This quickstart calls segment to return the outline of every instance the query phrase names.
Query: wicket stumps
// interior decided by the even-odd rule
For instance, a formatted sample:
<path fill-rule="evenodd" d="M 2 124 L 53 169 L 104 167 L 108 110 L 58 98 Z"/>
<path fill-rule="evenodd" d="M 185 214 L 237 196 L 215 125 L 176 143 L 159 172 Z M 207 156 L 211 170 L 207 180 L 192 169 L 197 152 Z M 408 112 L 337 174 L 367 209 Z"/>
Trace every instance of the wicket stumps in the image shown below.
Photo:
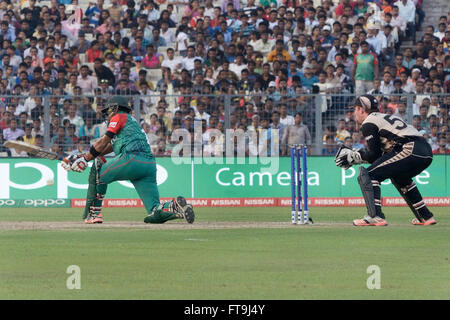
<path fill-rule="evenodd" d="M 309 219 L 308 204 L 308 194 L 307 171 L 307 146 L 303 145 L 293 145 L 291 148 L 291 198 L 292 202 L 291 215 L 291 220 L 292 224 L 308 224 L 313 221 Z M 302 188 L 303 190 L 303 197 L 302 194 Z M 302 164 L 303 166 L 303 172 L 302 169 Z"/>

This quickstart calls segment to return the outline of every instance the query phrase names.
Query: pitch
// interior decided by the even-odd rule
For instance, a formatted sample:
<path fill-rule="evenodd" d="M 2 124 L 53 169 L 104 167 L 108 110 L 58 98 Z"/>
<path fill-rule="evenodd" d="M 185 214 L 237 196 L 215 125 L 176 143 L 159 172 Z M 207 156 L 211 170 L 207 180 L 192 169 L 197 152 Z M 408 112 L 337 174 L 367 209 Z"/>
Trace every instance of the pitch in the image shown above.
<path fill-rule="evenodd" d="M 363 208 L 312 208 L 313 225 L 299 226 L 290 224 L 290 211 L 286 208 L 196 208 L 196 222 L 191 226 L 179 220 L 156 226 L 142 223 L 145 213 L 139 209 L 118 209 L 104 208 L 105 223 L 101 225 L 86 225 L 81 222 L 79 209 L 14 209 L 0 210 L 0 299 L 256 299 L 450 299 L 449 241 L 450 219 L 447 208 L 431 208 L 438 221 L 438 225 L 428 227 L 414 226 L 408 222 L 412 218 L 408 208 L 385 208 L 389 226 L 356 228 L 351 225 L 351 220 L 363 213 Z M 80 273 L 80 289 L 68 289 L 67 282 L 71 274 L 67 272 L 69 266 L 78 266 Z M 378 266 L 380 271 L 380 289 L 368 289 L 369 266 Z"/>

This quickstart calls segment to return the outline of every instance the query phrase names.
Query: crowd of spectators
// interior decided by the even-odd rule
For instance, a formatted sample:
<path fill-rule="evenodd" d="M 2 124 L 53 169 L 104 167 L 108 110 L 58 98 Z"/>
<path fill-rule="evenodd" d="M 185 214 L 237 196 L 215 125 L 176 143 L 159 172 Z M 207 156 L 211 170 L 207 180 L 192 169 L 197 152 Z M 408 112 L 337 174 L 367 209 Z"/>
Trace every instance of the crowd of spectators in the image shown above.
<path fill-rule="evenodd" d="M 450 13 L 445 12 L 434 25 L 422 25 L 426 13 L 420 0 L 118 0 L 78 3 L 86 0 L 56 0 L 41 2 L 34 0 L 1 0 L 0 5 L 0 140 L 21 140 L 40 146 L 44 145 L 44 104 L 49 103 L 49 145 L 55 152 L 85 151 L 93 140 L 101 136 L 105 129 L 100 111 L 109 95 L 131 95 L 130 103 L 138 106 L 141 126 L 148 135 L 156 156 L 169 155 L 172 146 L 171 133 L 183 127 L 193 134 L 195 121 L 201 122 L 204 145 L 211 142 L 210 128 L 225 131 L 225 95 L 232 95 L 229 123 L 231 128 L 261 134 L 264 129 L 279 129 L 281 141 L 280 154 L 286 154 L 288 144 L 312 144 L 311 93 L 328 95 L 320 107 L 334 122 L 325 124 L 322 155 L 334 154 L 338 143 L 356 147 L 364 145 L 357 125 L 346 108 L 352 99 L 344 95 L 371 93 L 379 98 L 381 111 L 397 115 L 407 120 L 408 108 L 413 108 L 413 125 L 428 138 L 435 153 L 446 153 L 450 146 L 449 124 L 450 93 Z M 24 156 L 18 152 L 1 147 L 0 153 L 10 156 Z M 407 96 L 412 93 L 414 99 L 408 103 Z M 418 38 L 418 31 L 424 31 L 424 35 Z"/>

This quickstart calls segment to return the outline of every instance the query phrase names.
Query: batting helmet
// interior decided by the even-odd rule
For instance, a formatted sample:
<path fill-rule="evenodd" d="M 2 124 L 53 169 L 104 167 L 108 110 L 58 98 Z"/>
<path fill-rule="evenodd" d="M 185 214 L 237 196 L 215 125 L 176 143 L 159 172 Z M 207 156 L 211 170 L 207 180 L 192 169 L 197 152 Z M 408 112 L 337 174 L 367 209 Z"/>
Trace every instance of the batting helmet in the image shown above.
<path fill-rule="evenodd" d="M 376 112 L 380 111 L 379 110 L 378 101 L 374 96 L 369 94 L 365 94 L 358 97 L 355 102 L 355 106 L 359 106 L 363 108 L 367 113 Z"/>
<path fill-rule="evenodd" d="M 121 96 L 114 96 L 109 99 L 105 105 L 101 110 L 102 114 L 106 115 L 111 113 L 112 112 L 116 112 L 120 109 L 124 110 L 130 113 L 132 109 L 128 101 L 125 97 Z"/>
<path fill-rule="evenodd" d="M 106 107 L 117 106 L 127 109 L 132 110 L 131 106 L 130 106 L 129 102 L 125 97 L 121 96 L 113 96 L 107 101 L 106 106 Z"/>

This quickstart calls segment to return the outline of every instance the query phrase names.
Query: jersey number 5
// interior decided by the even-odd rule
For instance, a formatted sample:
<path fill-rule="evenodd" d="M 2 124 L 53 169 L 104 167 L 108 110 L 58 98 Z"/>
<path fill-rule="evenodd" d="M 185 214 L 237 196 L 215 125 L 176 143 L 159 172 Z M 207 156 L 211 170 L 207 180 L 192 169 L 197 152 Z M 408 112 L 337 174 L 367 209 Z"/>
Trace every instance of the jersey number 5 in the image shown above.
<path fill-rule="evenodd" d="M 397 117 L 389 115 L 386 115 L 384 118 L 388 123 L 392 125 L 395 129 L 400 130 L 401 130 L 407 127 L 407 125 L 404 121 Z"/>

